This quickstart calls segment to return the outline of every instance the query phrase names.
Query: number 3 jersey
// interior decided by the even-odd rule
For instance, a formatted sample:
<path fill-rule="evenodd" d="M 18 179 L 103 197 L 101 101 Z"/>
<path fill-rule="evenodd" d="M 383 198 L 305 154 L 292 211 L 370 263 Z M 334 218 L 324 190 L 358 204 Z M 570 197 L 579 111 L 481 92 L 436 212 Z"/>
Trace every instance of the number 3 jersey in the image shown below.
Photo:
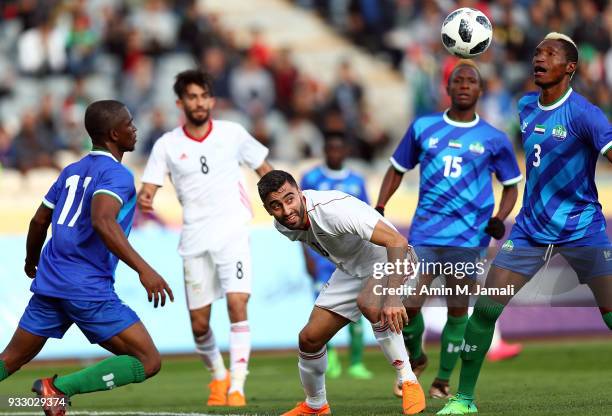
<path fill-rule="evenodd" d="M 545 107 L 539 103 L 539 94 L 535 92 L 525 95 L 518 103 L 523 145 L 526 157 L 526 181 L 522 208 L 516 219 L 516 225 L 537 242 L 545 244 L 569 242 L 605 230 L 605 219 L 602 213 L 595 184 L 595 167 L 599 154 L 605 154 L 612 146 L 612 127 L 602 111 L 570 88 L 556 103 Z"/>
<path fill-rule="evenodd" d="M 498 180 L 505 186 L 513 185 L 522 179 L 511 144 L 506 135 L 477 116 L 472 122 L 458 122 L 451 119 L 443 112 L 417 118 L 409 128 L 390 160 L 393 167 L 400 172 L 405 172 L 420 164 L 419 202 L 410 228 L 409 241 L 411 245 L 436 246 L 487 247 L 491 238 L 483 231 L 494 209 L 491 174 L 495 174 Z"/>
<path fill-rule="evenodd" d="M 117 217 L 117 221 L 125 233 L 129 235 L 134 214 L 136 195 L 133 176 L 130 171 L 113 157 L 110 153 L 103 151 L 93 151 L 83 159 L 64 168 L 42 201 L 44 205 L 53 210 L 52 219 L 52 236 L 42 250 L 36 276 L 31 286 L 31 291 L 41 295 L 76 300 L 102 300 L 113 299 L 117 297 L 114 291 L 114 274 L 119 259 L 110 252 L 92 226 L 91 215 L 91 203 L 95 194 L 105 194 L 117 199 L 121 206 Z"/>
<path fill-rule="evenodd" d="M 156 141 L 142 177 L 142 182 L 162 186 L 168 173 L 176 191 L 178 199 L 183 207 L 183 225 L 178 253 L 183 257 L 200 254 L 227 241 L 239 232 L 244 232 L 244 228 L 252 217 L 250 202 L 244 186 L 240 165 L 244 164 L 253 169 L 260 168 L 269 151 L 237 123 L 226 121 L 211 120 L 210 129 L 202 138 L 191 137 L 182 126 L 165 134 Z"/>

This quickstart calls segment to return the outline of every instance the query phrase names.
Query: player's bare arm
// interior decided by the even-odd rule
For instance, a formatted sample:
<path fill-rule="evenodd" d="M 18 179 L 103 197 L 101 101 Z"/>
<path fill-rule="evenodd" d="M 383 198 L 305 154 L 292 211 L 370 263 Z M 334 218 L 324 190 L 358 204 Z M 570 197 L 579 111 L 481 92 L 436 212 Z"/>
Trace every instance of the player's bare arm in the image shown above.
<path fill-rule="evenodd" d="M 384 215 L 384 208 L 389 200 L 397 190 L 403 178 L 403 174 L 397 170 L 392 166 L 390 166 L 387 171 L 383 180 L 379 194 L 378 200 L 376 204 L 376 208 L 378 212 Z"/>
<path fill-rule="evenodd" d="M 605 155 L 607 159 L 611 162 L 612 162 L 612 152 L 610 151 L 606 152 L 606 155 Z"/>
<path fill-rule="evenodd" d="M 504 186 L 497 213 L 489 221 L 485 230 L 486 233 L 498 240 L 502 239 L 505 234 L 505 229 L 504 220 L 509 216 L 513 209 L 518 197 L 518 189 L 516 185 L 512 185 L 508 186 Z"/>
<path fill-rule="evenodd" d="M 138 193 L 137 202 L 139 208 L 144 212 L 151 212 L 154 210 L 153 205 L 154 198 L 158 189 L 161 187 L 154 184 L 147 183 L 143 183 Z"/>
<path fill-rule="evenodd" d="M 398 261 L 403 261 L 411 248 L 409 246 L 406 238 L 383 221 L 379 220 L 374 229 L 370 241 L 375 244 L 387 248 L 388 262 L 395 264 Z M 387 295 L 383 302 L 383 307 L 381 313 L 381 324 L 388 323 L 393 331 L 397 333 L 401 333 L 402 328 L 408 321 L 408 317 L 399 295 Z M 388 287 L 398 288 L 402 285 L 405 277 L 395 273 L 388 277 Z"/>
<path fill-rule="evenodd" d="M 273 170 L 273 168 L 267 160 L 263 160 L 265 161 L 254 171 L 260 176 L 258 177 L 261 177 L 272 170 Z"/>
<path fill-rule="evenodd" d="M 26 256 L 24 270 L 27 276 L 31 278 L 35 277 L 41 251 L 47 235 L 47 231 L 52 219 L 53 210 L 42 204 L 41 204 L 30 222 L 27 238 L 26 247 Z"/>
<path fill-rule="evenodd" d="M 91 214 L 92 226 L 101 238 L 110 251 L 139 274 L 140 280 L 147 292 L 148 296 L 148 300 L 154 302 L 154 307 L 157 307 L 161 299 L 161 307 L 166 303 L 166 292 L 172 302 L 174 299 L 172 291 L 166 282 L 133 248 L 126 237 L 124 232 L 116 220 L 118 214 L 121 206 L 118 200 L 110 195 L 98 194 L 93 197 L 92 203 Z"/>

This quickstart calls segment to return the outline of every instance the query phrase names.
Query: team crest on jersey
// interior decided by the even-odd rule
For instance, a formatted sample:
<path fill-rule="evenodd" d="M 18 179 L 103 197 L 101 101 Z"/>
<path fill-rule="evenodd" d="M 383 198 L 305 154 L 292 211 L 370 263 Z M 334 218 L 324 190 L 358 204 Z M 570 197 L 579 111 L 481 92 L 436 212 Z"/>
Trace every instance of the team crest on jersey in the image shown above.
<path fill-rule="evenodd" d="M 452 148 L 456 148 L 458 149 L 462 148 L 462 143 L 458 140 L 450 140 L 448 144 L 448 146 Z"/>
<path fill-rule="evenodd" d="M 514 247 L 513 241 L 509 239 L 503 245 L 501 249 L 509 252 L 513 251 Z"/>
<path fill-rule="evenodd" d="M 567 136 L 567 130 L 561 125 L 559 124 L 554 127 L 552 131 L 552 135 L 556 140 L 560 141 L 564 140 Z"/>
<path fill-rule="evenodd" d="M 469 151 L 476 154 L 480 155 L 484 153 L 485 151 L 485 147 L 479 142 L 474 142 L 469 145 Z"/>
<path fill-rule="evenodd" d="M 537 124 L 534 129 L 534 133 L 540 134 L 544 134 L 546 132 L 546 128 L 545 125 L 539 124 Z"/>
<path fill-rule="evenodd" d="M 612 250 L 603 250 L 603 254 L 605 261 L 612 261 Z"/>
<path fill-rule="evenodd" d="M 439 141 L 439 138 L 437 137 L 431 137 L 429 138 L 428 147 L 429 149 L 436 148 Z"/>

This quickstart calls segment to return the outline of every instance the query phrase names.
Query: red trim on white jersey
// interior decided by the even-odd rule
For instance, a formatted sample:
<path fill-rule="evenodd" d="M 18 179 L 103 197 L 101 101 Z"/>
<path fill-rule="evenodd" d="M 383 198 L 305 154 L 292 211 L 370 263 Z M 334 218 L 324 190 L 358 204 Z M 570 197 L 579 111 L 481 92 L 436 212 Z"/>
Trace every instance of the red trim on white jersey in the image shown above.
<path fill-rule="evenodd" d="M 182 127 L 182 129 L 185 135 L 190 139 L 199 142 L 203 142 L 210 134 L 212 130 L 213 126 L 213 121 L 214 120 L 210 119 L 209 126 L 208 130 L 206 132 L 203 136 L 199 138 L 195 137 L 188 132 L 184 124 Z"/>
<path fill-rule="evenodd" d="M 248 195 L 241 182 L 238 182 L 238 186 L 240 195 L 240 199 L 244 206 L 248 209 L 252 216 L 254 215 L 253 212 L 250 199 Z"/>

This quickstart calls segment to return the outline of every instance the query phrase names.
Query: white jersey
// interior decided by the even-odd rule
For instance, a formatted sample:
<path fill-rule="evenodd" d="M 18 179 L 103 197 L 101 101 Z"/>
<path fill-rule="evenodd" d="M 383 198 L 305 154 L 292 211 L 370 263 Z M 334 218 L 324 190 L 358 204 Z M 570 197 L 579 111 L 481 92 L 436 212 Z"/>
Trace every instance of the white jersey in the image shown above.
<path fill-rule="evenodd" d="M 183 225 L 178 254 L 185 256 L 197 255 L 224 242 L 243 229 L 252 217 L 250 202 L 244 186 L 240 165 L 245 164 L 253 169 L 259 168 L 267 157 L 268 149 L 251 136 L 243 127 L 235 122 L 211 120 L 211 128 L 203 138 L 193 138 L 180 126 L 166 133 L 156 141 L 141 180 L 146 183 L 162 186 L 168 173 L 176 191 L 178 199 L 183 207 Z"/>
<path fill-rule="evenodd" d="M 387 262 L 387 251 L 385 247 L 379 246 L 370 242 L 373 231 L 377 223 L 381 220 L 394 229 L 392 225 L 374 209 L 362 201 L 343 192 L 334 190 L 326 191 L 304 190 L 309 226 L 306 230 L 290 230 L 275 220 L 274 224 L 277 229 L 291 240 L 304 242 L 321 254 L 329 258 L 340 270 L 354 277 L 363 278 L 372 277 L 375 263 Z"/>

